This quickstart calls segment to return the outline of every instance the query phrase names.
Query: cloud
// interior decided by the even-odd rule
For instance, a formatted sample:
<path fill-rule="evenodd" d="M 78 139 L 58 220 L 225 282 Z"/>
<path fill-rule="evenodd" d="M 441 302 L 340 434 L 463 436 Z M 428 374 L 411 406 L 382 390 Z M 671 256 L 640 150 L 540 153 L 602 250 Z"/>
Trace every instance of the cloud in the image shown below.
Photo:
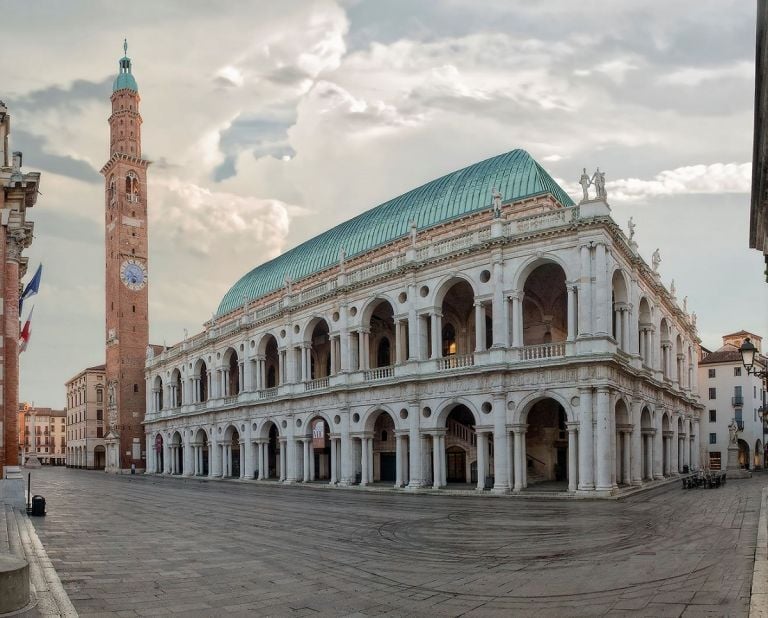
<path fill-rule="evenodd" d="M 13 140 L 14 149 L 21 150 L 24 154 L 24 159 L 27 166 L 65 176 L 90 183 L 101 183 L 103 179 L 99 172 L 86 161 L 67 155 L 59 155 L 48 152 L 48 143 L 45 137 L 32 134 L 24 130 L 14 129 L 13 134 Z"/>
<path fill-rule="evenodd" d="M 695 194 L 750 193 L 752 163 L 713 163 L 715 164 L 686 166 L 660 172 L 651 180 L 645 180 L 630 178 L 606 182 L 606 188 L 611 200 L 637 201 L 660 196 Z"/>
<path fill-rule="evenodd" d="M 692 86 L 698 86 L 708 82 L 719 81 L 733 78 L 749 80 L 754 79 L 755 71 L 754 62 L 746 61 L 741 61 L 725 66 L 703 67 L 685 67 L 677 69 L 667 74 L 660 76 L 658 80 L 660 84 Z"/>

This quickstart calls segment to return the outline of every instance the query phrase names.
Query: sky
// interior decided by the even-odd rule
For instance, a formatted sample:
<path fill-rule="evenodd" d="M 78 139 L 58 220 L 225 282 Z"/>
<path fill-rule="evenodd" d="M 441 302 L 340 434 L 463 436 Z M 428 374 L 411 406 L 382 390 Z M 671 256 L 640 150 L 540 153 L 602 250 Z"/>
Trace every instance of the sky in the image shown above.
<path fill-rule="evenodd" d="M 748 248 L 754 85 L 755 2 L 736 0 L 619 1 L 407 0 L 295 0 L 213 3 L 202 0 L 107 2 L 92 0 L 4 0 L 0 43 L 0 95 L 12 116 L 11 148 L 24 151 L 25 171 L 41 170 L 41 196 L 27 217 L 35 222 L 35 241 L 28 250 L 30 278 L 39 262 L 45 264 L 41 291 L 24 309 L 35 306 L 31 343 L 22 355 L 20 398 L 40 406 L 64 407 L 64 382 L 85 367 L 104 362 L 104 186 L 99 170 L 107 159 L 111 85 L 126 36 L 141 97 L 143 152 L 149 160 L 150 340 L 170 345 L 202 329 L 228 288 L 248 270 L 334 225 L 436 177 L 515 148 L 525 148 L 577 199 L 581 167 L 603 169 L 613 217 L 624 228 L 632 215 L 641 254 L 649 264 L 653 249 L 660 248 L 662 279 L 696 312 L 702 345 L 717 349 L 722 334 L 744 329 L 768 336 L 768 295 L 761 253 Z"/>

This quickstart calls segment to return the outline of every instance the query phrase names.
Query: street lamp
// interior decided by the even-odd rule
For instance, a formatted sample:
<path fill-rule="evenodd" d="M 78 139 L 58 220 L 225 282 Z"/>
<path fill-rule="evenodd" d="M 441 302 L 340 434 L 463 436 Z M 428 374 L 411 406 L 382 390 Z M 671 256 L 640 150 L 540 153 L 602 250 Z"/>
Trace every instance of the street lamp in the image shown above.
<path fill-rule="evenodd" d="M 747 375 L 754 375 L 766 383 L 763 388 L 763 391 L 768 390 L 768 371 L 756 369 L 754 365 L 755 355 L 757 351 L 756 347 L 752 343 L 748 336 L 743 342 L 739 350 L 742 358 L 742 362 L 747 371 Z M 764 468 L 765 466 L 765 445 L 766 423 L 766 417 L 768 417 L 768 409 L 765 403 L 765 398 L 762 403 L 759 409 L 762 427 L 764 455 Z"/>

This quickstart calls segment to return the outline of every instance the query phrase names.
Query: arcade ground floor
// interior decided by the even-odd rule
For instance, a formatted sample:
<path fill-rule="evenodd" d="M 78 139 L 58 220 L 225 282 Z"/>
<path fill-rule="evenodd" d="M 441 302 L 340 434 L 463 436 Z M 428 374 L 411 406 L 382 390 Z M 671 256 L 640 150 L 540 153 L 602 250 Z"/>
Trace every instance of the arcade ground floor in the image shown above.
<path fill-rule="evenodd" d="M 632 400 L 608 388 L 569 390 L 517 395 L 524 403 L 514 408 L 509 403 L 513 395 L 502 393 L 463 398 L 451 397 L 433 399 L 428 406 L 403 402 L 350 409 L 266 414 L 243 408 L 146 424 L 146 469 L 149 474 L 301 483 L 320 482 L 338 486 L 365 486 L 382 482 L 403 490 L 473 488 L 501 493 L 514 493 L 535 488 L 557 490 L 584 496 L 609 496 L 702 468 L 698 416 L 674 413 L 638 398 Z"/>
<path fill-rule="evenodd" d="M 462 498 L 390 491 L 386 494 L 316 490 L 274 483 L 213 482 L 181 477 L 110 475 L 95 471 L 46 467 L 32 473 L 35 492 L 46 496 L 48 516 L 33 520 L 36 530 L 79 615 L 148 616 L 181 613 L 186 616 L 247 615 L 582 616 L 628 614 L 643 616 L 747 616 L 761 491 L 768 478 L 762 472 L 714 490 L 683 490 L 677 482 L 617 501 L 496 500 L 475 496 Z"/>

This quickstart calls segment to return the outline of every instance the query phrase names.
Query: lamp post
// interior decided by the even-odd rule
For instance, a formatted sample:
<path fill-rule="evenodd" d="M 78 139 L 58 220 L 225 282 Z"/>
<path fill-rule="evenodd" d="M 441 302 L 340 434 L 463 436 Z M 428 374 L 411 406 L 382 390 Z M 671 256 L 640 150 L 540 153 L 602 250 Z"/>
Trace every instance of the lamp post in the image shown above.
<path fill-rule="evenodd" d="M 763 394 L 768 388 L 768 371 L 755 368 L 755 356 L 757 352 L 757 348 L 752 343 L 748 336 L 743 342 L 739 350 L 743 363 L 748 375 L 753 375 L 758 378 L 763 382 L 762 388 Z M 765 396 L 763 396 L 762 404 L 759 409 L 762 427 L 763 447 L 763 467 L 766 468 L 765 455 L 766 451 L 765 446 L 766 422 L 768 415 L 768 408 L 766 407 Z"/>

